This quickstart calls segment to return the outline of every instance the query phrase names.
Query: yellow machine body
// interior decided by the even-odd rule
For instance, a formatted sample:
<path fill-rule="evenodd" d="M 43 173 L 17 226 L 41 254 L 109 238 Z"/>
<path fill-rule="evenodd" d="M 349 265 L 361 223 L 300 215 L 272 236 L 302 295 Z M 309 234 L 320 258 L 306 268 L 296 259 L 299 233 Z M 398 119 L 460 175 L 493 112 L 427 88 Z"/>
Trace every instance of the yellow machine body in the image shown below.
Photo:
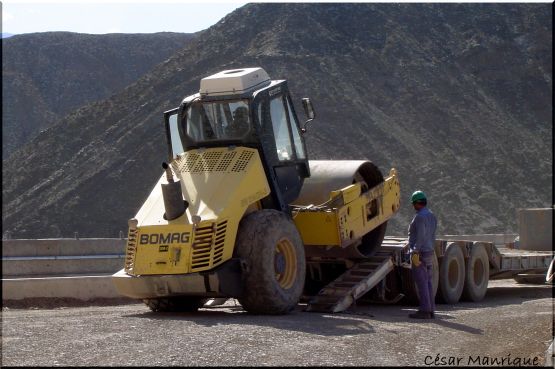
<path fill-rule="evenodd" d="M 330 193 L 330 198 L 325 206 L 313 207 L 298 207 L 293 213 L 293 219 L 300 233 L 305 246 L 334 246 L 344 248 L 360 240 L 363 236 L 388 220 L 396 213 L 400 206 L 400 187 L 396 172 L 393 168 L 389 176 L 380 184 L 361 194 L 361 183 L 356 183 Z"/>
<path fill-rule="evenodd" d="M 296 116 L 285 80 L 270 80 L 263 68 L 244 68 L 219 72 L 202 80 L 199 93 L 185 98 L 179 107 L 164 113 L 169 163 L 163 165 L 165 170 L 134 218 L 130 219 L 124 267 L 111 278 L 120 294 L 143 300 L 154 311 L 177 308 L 194 310 L 203 304 L 203 298 L 236 297 L 249 312 L 284 313 L 292 309 L 306 286 L 314 288 L 345 266 L 348 260 L 366 257 L 381 246 L 387 221 L 399 210 L 399 183 L 394 169 L 386 179 L 374 164 L 367 160 L 308 160 L 300 123 Z M 311 101 L 304 97 L 303 104 L 309 123 L 315 116 Z M 336 265 L 319 265 L 317 259 L 322 256 Z M 241 219 L 241 231 L 246 233 L 236 245 Z M 299 234 L 292 228 L 290 214 Z M 314 272 L 308 277 L 307 266 Z M 266 219 L 273 219 L 269 227 Z"/>
<path fill-rule="evenodd" d="M 161 183 L 167 183 L 166 175 L 162 175 L 136 216 L 130 223 L 126 253 L 125 272 L 131 275 L 151 275 L 184 274 L 209 270 L 223 263 L 232 257 L 235 240 L 239 222 L 249 207 L 256 210 L 258 201 L 268 195 L 270 191 L 260 157 L 257 150 L 243 147 L 229 148 L 225 147 L 189 151 L 180 155 L 170 163 L 172 171 L 180 182 L 184 198 L 189 204 L 184 214 L 170 222 L 164 218 L 165 211 L 161 187 Z"/>

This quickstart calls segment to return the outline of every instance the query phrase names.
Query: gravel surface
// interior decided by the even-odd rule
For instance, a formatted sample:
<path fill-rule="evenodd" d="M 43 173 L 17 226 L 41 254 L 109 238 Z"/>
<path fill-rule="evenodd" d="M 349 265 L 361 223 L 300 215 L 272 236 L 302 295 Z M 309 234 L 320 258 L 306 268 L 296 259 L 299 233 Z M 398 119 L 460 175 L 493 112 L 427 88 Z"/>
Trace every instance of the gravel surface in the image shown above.
<path fill-rule="evenodd" d="M 504 364 L 513 365 L 516 359 L 543 366 L 545 351 L 553 339 L 553 297 L 550 285 L 520 285 L 511 280 L 491 281 L 485 300 L 479 303 L 460 303 L 456 305 L 440 305 L 434 321 L 415 321 L 406 317 L 415 307 L 400 305 L 357 305 L 347 313 L 329 314 L 303 312 L 303 304 L 291 314 L 284 316 L 259 316 L 247 314 L 234 300 L 228 300 L 225 306 L 204 308 L 195 313 L 152 313 L 142 304 L 87 306 L 69 306 L 52 308 L 26 308 L 2 307 L 2 366 L 142 366 L 165 365 L 194 366 L 253 366 L 276 365 L 282 366 L 337 365 L 417 365 L 438 364 L 448 363 L 461 365 L 491 363 L 492 359 L 506 360 Z"/>

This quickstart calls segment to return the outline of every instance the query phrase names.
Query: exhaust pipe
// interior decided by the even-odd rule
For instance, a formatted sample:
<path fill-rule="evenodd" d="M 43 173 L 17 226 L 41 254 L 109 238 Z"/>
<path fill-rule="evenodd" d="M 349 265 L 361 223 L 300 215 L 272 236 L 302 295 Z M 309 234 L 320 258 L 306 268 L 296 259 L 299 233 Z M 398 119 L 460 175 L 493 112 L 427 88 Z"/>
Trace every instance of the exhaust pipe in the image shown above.
<path fill-rule="evenodd" d="M 188 206 L 188 203 L 183 198 L 180 180 L 174 181 L 173 175 L 171 169 L 165 161 L 162 166 L 166 173 L 168 183 L 166 184 L 162 183 L 162 192 L 165 210 L 164 219 L 171 220 L 178 218 L 183 214 Z"/>

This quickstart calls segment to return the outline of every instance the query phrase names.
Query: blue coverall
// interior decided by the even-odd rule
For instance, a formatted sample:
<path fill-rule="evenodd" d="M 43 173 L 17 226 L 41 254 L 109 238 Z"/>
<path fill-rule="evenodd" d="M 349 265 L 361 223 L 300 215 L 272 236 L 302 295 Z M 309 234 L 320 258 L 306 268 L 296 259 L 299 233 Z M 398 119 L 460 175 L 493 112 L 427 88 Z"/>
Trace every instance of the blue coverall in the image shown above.
<path fill-rule="evenodd" d="M 426 207 L 422 207 L 415 215 L 409 226 L 409 245 L 411 254 L 418 251 L 421 263 L 418 267 L 412 266 L 412 274 L 416 284 L 419 294 L 419 311 L 433 313 L 435 310 L 435 296 L 433 292 L 433 268 L 432 264 L 434 253 L 433 254 L 437 223 L 436 216 Z"/>

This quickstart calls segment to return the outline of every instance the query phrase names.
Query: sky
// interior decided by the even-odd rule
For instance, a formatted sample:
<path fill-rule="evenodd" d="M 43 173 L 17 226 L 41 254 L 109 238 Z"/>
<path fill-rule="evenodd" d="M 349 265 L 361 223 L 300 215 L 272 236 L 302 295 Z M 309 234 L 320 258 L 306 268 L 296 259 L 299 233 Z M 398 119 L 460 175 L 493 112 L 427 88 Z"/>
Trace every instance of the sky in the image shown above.
<path fill-rule="evenodd" d="M 150 33 L 167 31 L 174 32 L 193 33 L 207 28 L 216 23 L 226 15 L 247 3 L 236 0 L 209 0 L 205 1 L 193 0 L 161 0 L 157 2 L 149 0 L 2 0 L 2 33 L 16 34 L 53 31 L 66 31 L 82 33 L 102 34 L 109 33 Z M 477 0 L 439 0 L 450 2 L 468 2 Z M 423 0 L 396 0 L 402 2 L 410 2 Z M 519 2 L 524 0 L 504 0 L 508 2 Z M 330 2 L 330 0 L 319 0 L 323 2 Z M 273 0 L 261 0 L 270 2 Z M 482 2 L 492 2 L 487 0 Z"/>
<path fill-rule="evenodd" d="M 167 31 L 174 32 L 193 33 L 207 28 L 216 23 L 226 15 L 247 3 L 236 1 L 208 1 L 200 2 L 165 0 L 158 2 L 139 0 L 130 1 L 126 0 L 110 1 L 87 1 L 79 0 L 75 1 L 53 0 L 47 1 L 3 0 L 2 5 L 2 33 L 16 34 L 53 31 L 66 31 L 82 33 L 102 34 L 109 33 L 150 33 Z"/>

